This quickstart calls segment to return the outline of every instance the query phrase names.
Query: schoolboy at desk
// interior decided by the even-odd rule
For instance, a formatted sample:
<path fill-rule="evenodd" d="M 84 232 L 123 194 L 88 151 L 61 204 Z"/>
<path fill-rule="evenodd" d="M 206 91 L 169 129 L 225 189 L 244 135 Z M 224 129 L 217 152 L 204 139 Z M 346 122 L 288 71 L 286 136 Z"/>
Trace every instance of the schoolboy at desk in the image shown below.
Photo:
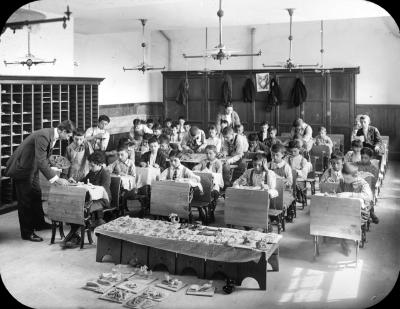
<path fill-rule="evenodd" d="M 161 134 L 158 140 L 160 145 L 160 149 L 165 157 L 167 158 L 168 157 L 170 152 L 173 148 L 170 145 L 170 141 L 169 137 L 165 134 Z"/>
<path fill-rule="evenodd" d="M 279 177 L 283 179 L 286 187 L 292 187 L 293 183 L 293 180 L 292 169 L 288 163 L 283 159 L 286 150 L 284 146 L 278 143 L 279 144 L 274 144 L 271 148 L 271 155 L 272 161 L 268 163 L 268 169 L 272 171 Z"/>
<path fill-rule="evenodd" d="M 174 122 L 171 126 L 171 134 L 169 136 L 171 144 L 172 143 L 178 143 L 180 145 L 181 142 L 178 130 L 178 125 L 175 123 Z"/>
<path fill-rule="evenodd" d="M 229 126 L 229 124 L 227 120 L 226 119 L 222 119 L 220 123 L 220 131 L 218 135 L 217 135 L 221 140 L 222 144 L 224 139 L 223 137 L 223 133 L 222 133 L 224 129 L 225 128 Z M 217 130 L 218 132 L 218 127 Z"/>
<path fill-rule="evenodd" d="M 221 151 L 222 143 L 221 139 L 219 138 L 217 133 L 217 129 L 215 125 L 211 125 L 209 128 L 209 137 L 210 138 L 206 139 L 206 145 L 214 145 L 216 148 L 217 153 L 219 153 Z"/>
<path fill-rule="evenodd" d="M 151 167 L 160 168 L 161 172 L 166 168 L 166 158 L 163 153 L 161 149 L 159 147 L 159 143 L 157 138 L 153 137 L 151 138 L 150 138 L 148 142 L 149 146 L 149 151 L 143 154 L 140 160 L 140 166 L 143 167 Z"/>
<path fill-rule="evenodd" d="M 206 138 L 204 131 L 200 129 L 196 126 L 192 126 L 190 129 L 188 134 L 184 136 L 181 145 L 183 151 L 191 153 L 196 152 L 201 152 L 206 146 L 205 142 Z"/>
<path fill-rule="evenodd" d="M 329 147 L 329 157 L 332 153 L 333 145 L 333 143 L 330 137 L 328 135 L 327 137 L 327 132 L 326 128 L 322 126 L 322 127 L 319 128 L 319 135 L 316 136 L 314 144 L 317 145 L 325 145 Z"/>
<path fill-rule="evenodd" d="M 266 145 L 269 149 L 270 148 L 274 145 L 278 143 L 282 144 L 282 141 L 276 137 L 277 133 L 277 129 L 273 126 L 271 124 L 268 129 L 268 137 L 266 141 Z"/>
<path fill-rule="evenodd" d="M 238 137 L 242 139 L 242 142 L 244 146 L 244 152 L 247 152 L 249 147 L 249 143 L 248 142 L 247 137 L 244 133 L 244 126 L 241 124 L 237 125 L 236 125 L 234 129 L 238 136 Z"/>
<path fill-rule="evenodd" d="M 267 145 L 268 132 L 269 126 L 268 122 L 265 121 L 261 123 L 260 127 L 260 131 L 257 133 L 259 141 L 265 145 Z"/>
<path fill-rule="evenodd" d="M 342 152 L 337 151 L 333 153 L 332 154 L 330 160 L 331 165 L 324 173 L 321 178 L 320 182 L 323 183 L 341 183 L 339 182 L 343 180 L 342 170 L 344 161 Z"/>
<path fill-rule="evenodd" d="M 168 118 L 166 118 L 164 122 L 164 125 L 162 129 L 162 134 L 171 135 L 172 133 L 172 127 L 171 129 L 172 123 L 172 119 Z"/>
<path fill-rule="evenodd" d="M 259 141 L 259 138 L 257 134 L 255 133 L 250 133 L 248 137 L 248 142 L 249 146 L 248 148 L 248 152 L 267 153 L 268 151 L 268 150 L 267 146 Z"/>
<path fill-rule="evenodd" d="M 168 180 L 187 179 L 191 179 L 197 182 L 200 182 L 200 177 L 194 174 L 191 170 L 186 167 L 182 165 L 180 160 L 182 155 L 182 153 L 176 150 L 172 150 L 169 155 L 170 165 L 170 167 L 166 169 L 162 172 L 160 176 L 160 180 Z"/>
<path fill-rule="evenodd" d="M 374 187 L 377 180 L 378 180 L 379 172 L 378 168 L 372 164 L 371 159 L 374 155 L 374 153 L 372 149 L 367 147 L 363 147 L 360 152 L 361 156 L 361 161 L 355 163 L 356 167 L 357 166 L 359 171 L 371 173 L 374 177 L 374 180 L 372 184 Z"/>
<path fill-rule="evenodd" d="M 185 122 L 185 118 L 183 116 L 179 116 L 178 121 L 177 127 L 178 137 L 178 141 L 181 142 L 183 137 L 186 133 L 185 127 L 184 126 Z"/>
<path fill-rule="evenodd" d="M 351 150 L 347 152 L 344 158 L 344 162 L 356 163 L 357 162 L 361 161 L 361 150 L 363 147 L 362 141 L 356 139 L 351 142 Z"/>

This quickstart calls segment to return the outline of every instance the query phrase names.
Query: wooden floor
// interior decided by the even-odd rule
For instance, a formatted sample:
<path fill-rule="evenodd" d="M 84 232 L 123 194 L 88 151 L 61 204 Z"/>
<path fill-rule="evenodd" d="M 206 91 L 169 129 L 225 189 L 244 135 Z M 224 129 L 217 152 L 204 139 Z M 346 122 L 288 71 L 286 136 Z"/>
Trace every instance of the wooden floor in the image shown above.
<path fill-rule="evenodd" d="M 359 266 L 355 268 L 355 248 L 349 257 L 345 257 L 341 252 L 340 244 L 330 241 L 320 247 L 320 256 L 316 262 L 312 262 L 313 252 L 312 239 L 309 234 L 309 207 L 303 210 L 298 209 L 296 221 L 287 224 L 280 247 L 280 272 L 269 272 L 266 292 L 257 289 L 257 283 L 252 279 L 245 279 L 242 287 L 237 287 L 234 293 L 226 296 L 221 290 L 223 281 L 215 281 L 217 292 L 213 298 L 184 295 L 184 290 L 173 294 L 165 301 L 159 304 L 156 308 L 250 308 L 365 308 L 378 303 L 391 291 L 399 275 L 400 262 L 400 163 L 391 161 L 376 210 L 381 222 L 377 225 L 371 225 L 371 231 L 366 234 L 368 242 L 364 249 L 360 249 Z M 98 295 L 80 288 L 87 280 L 111 269 L 111 263 L 95 263 L 96 250 L 95 245 L 87 246 L 83 250 L 77 249 L 63 250 L 56 244 L 50 245 L 50 231 L 37 232 L 46 239 L 40 244 L 20 240 L 17 214 L 15 211 L 0 216 L 0 269 L 3 282 L 11 293 L 21 302 L 31 307 L 42 308 L 122 308 L 121 305 L 97 299 Z M 185 276 L 181 279 L 189 283 L 198 283 L 197 277 Z M 222 223 L 223 204 L 220 204 L 217 216 L 217 222 Z"/>

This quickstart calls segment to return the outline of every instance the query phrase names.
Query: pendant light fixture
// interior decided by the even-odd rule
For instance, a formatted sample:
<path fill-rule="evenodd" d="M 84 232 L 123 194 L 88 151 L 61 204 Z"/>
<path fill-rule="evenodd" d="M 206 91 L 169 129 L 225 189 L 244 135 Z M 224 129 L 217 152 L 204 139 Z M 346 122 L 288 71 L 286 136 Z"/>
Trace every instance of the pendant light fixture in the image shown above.
<path fill-rule="evenodd" d="M 145 49 L 146 45 L 144 35 L 144 31 L 147 20 L 148 19 L 139 19 L 142 25 L 142 41 L 141 45 L 143 53 L 142 56 L 142 61 L 140 64 L 133 68 L 127 68 L 123 67 L 123 71 L 132 70 L 142 71 L 143 75 L 146 71 L 155 70 L 163 70 L 165 69 L 165 65 L 164 67 L 153 67 L 153 66 L 146 63 L 145 60 Z"/>

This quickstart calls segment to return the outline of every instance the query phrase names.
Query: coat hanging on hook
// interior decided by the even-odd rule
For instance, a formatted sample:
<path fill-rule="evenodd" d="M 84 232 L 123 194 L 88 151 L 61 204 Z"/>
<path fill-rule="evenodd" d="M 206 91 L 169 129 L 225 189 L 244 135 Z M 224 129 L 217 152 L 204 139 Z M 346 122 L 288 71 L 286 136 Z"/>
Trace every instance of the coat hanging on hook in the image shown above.
<path fill-rule="evenodd" d="M 281 100 L 281 90 L 279 85 L 275 78 L 272 78 L 270 81 L 270 89 L 267 95 L 267 101 L 266 108 L 267 112 L 271 112 L 274 105 L 275 106 L 280 105 L 282 101 Z"/>
<path fill-rule="evenodd" d="M 243 101 L 251 103 L 255 99 L 256 91 L 255 86 L 252 79 L 250 77 L 248 78 L 247 78 L 243 87 Z"/>
<path fill-rule="evenodd" d="M 178 88 L 178 94 L 176 98 L 176 102 L 179 104 L 187 106 L 186 105 L 188 104 L 189 88 L 189 84 L 187 76 L 185 79 L 181 80 L 181 81 Z"/>
<path fill-rule="evenodd" d="M 230 75 L 225 73 L 224 78 L 222 85 L 222 102 L 225 106 L 226 105 L 231 102 L 232 98 L 232 79 Z"/>
<path fill-rule="evenodd" d="M 296 107 L 300 105 L 305 101 L 306 101 L 307 95 L 307 91 L 305 86 L 301 80 L 302 79 L 297 78 L 293 87 L 290 94 L 289 101 L 292 106 L 296 106 Z"/>

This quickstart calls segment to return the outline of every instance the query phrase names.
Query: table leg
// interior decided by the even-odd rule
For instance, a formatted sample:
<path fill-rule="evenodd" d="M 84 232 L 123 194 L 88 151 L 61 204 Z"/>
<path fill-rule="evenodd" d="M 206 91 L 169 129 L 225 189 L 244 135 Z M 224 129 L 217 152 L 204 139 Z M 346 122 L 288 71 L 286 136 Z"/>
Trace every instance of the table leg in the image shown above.
<path fill-rule="evenodd" d="M 60 221 L 59 224 L 59 229 L 60 237 L 61 239 L 65 238 L 63 227 L 63 222 Z"/>
<path fill-rule="evenodd" d="M 80 227 L 81 231 L 81 238 L 80 249 L 83 249 L 84 245 L 85 231 L 85 226 L 83 225 Z"/>
<path fill-rule="evenodd" d="M 237 263 L 238 274 L 237 277 L 237 284 L 240 285 L 243 280 L 247 277 L 251 277 L 255 279 L 258 283 L 261 290 L 266 290 L 267 286 L 267 262 L 265 252 L 262 252 L 261 256 L 259 261 L 257 262 L 252 261 L 244 263 Z"/>
<path fill-rule="evenodd" d="M 99 234 L 97 234 L 97 241 L 96 258 L 96 262 L 102 262 L 104 256 L 109 255 L 111 255 L 114 263 L 118 264 L 121 263 L 122 240 L 114 238 Z"/>
<path fill-rule="evenodd" d="M 52 221 L 52 229 L 51 242 L 49 243 L 54 244 L 55 237 L 56 231 L 56 221 Z"/>

